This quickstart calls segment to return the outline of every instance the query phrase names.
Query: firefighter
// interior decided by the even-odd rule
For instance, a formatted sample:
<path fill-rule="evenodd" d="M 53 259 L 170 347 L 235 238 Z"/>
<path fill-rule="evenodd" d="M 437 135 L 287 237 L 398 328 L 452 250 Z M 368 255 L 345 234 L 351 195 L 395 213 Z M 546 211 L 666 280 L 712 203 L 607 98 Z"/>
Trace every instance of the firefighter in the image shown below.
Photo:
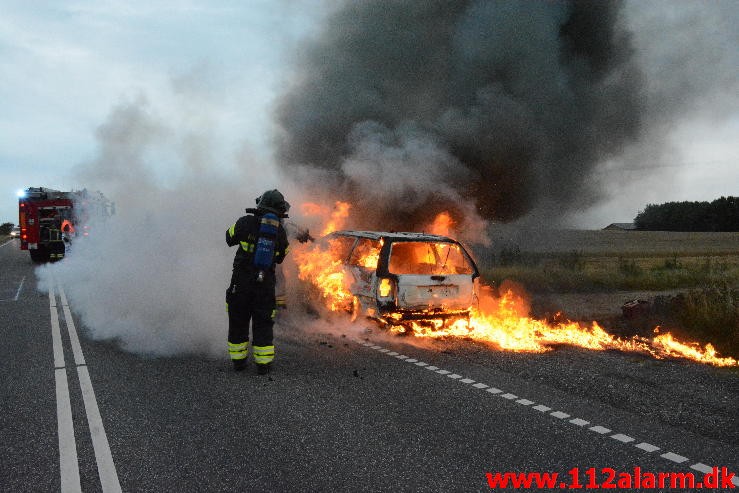
<path fill-rule="evenodd" d="M 226 295 L 226 302 L 229 322 L 228 341 L 229 354 L 236 371 L 244 370 L 247 363 L 250 321 L 252 330 L 252 350 L 259 374 L 269 374 L 274 357 L 273 332 L 274 319 L 276 312 L 275 287 L 276 283 L 275 264 L 281 264 L 288 251 L 288 240 L 282 221 L 291 206 L 277 189 L 264 192 L 256 201 L 257 209 L 246 209 L 247 215 L 240 218 L 226 232 L 226 243 L 230 246 L 239 246 L 234 259 L 232 277 Z M 268 266 L 262 263 L 265 251 L 269 252 Z"/>

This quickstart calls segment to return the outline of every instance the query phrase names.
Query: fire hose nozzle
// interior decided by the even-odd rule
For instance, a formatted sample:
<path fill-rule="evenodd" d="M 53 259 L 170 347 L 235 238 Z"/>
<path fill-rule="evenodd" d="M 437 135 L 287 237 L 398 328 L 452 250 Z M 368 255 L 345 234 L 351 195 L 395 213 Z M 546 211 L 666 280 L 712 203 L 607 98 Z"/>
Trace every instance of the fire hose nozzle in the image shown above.
<path fill-rule="evenodd" d="M 296 237 L 297 240 L 301 243 L 305 243 L 309 241 L 314 243 L 315 239 L 310 235 L 309 230 L 305 230 L 300 232 Z"/>

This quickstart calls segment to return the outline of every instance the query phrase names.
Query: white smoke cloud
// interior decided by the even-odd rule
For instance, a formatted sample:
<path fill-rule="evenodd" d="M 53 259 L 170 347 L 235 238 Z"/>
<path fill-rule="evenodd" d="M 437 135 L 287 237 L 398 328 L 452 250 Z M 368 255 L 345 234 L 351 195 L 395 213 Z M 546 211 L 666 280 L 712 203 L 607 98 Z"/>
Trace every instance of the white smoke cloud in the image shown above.
<path fill-rule="evenodd" d="M 225 245 L 224 232 L 264 189 L 275 186 L 273 173 L 268 166 L 249 161 L 248 156 L 240 155 L 241 172 L 233 171 L 227 176 L 209 161 L 207 142 L 199 142 L 195 133 L 166 125 L 143 99 L 117 106 L 98 131 L 99 157 L 78 169 L 80 181 L 100 190 L 116 204 L 116 214 L 106 221 L 92 224 L 89 237 L 76 239 L 64 261 L 39 267 L 37 273 L 43 285 L 48 285 L 53 276 L 64 287 L 71 305 L 92 338 L 117 341 L 125 350 L 148 355 L 167 355 L 194 353 L 223 357 L 227 330 L 224 296 L 229 281 L 233 252 Z M 155 160 L 162 155 L 180 157 L 169 164 L 173 178 L 163 180 L 152 171 L 159 163 Z"/>

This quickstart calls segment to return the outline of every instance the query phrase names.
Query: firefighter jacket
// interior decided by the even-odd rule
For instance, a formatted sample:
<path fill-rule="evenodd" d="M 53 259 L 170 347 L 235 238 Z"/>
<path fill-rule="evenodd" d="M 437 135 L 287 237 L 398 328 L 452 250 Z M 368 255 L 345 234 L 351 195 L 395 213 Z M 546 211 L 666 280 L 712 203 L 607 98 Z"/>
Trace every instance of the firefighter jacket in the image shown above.
<path fill-rule="evenodd" d="M 238 270 L 248 272 L 257 270 L 254 264 L 254 254 L 259 234 L 261 217 L 262 217 L 261 211 L 256 214 L 250 214 L 240 217 L 226 232 L 226 242 L 229 246 L 240 245 L 235 255 L 233 265 L 234 273 Z M 286 232 L 281 221 L 278 227 L 277 237 L 275 239 L 274 261 L 270 270 L 273 278 L 274 274 L 274 264 L 282 263 L 288 251 L 288 242 Z"/>

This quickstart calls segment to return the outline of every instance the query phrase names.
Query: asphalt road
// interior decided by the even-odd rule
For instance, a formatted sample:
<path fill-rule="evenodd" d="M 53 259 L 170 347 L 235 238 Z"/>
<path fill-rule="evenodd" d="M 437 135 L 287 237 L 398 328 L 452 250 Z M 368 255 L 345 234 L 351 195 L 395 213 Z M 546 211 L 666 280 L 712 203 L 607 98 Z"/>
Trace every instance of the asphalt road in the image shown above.
<path fill-rule="evenodd" d="M 278 357 L 271 377 L 257 376 L 253 367 L 242 373 L 232 373 L 228 359 L 212 360 L 199 357 L 145 358 L 122 351 L 115 343 L 90 341 L 73 311 L 57 286 L 53 298 L 37 290 L 34 266 L 14 242 L 0 247 L 0 360 L 2 364 L 0 419 L 0 491 L 163 491 L 489 491 L 486 472 L 558 472 L 564 479 L 572 468 L 612 468 L 616 471 L 695 472 L 717 465 L 739 471 L 739 372 L 682 361 L 658 361 L 645 356 L 610 352 L 595 352 L 563 347 L 539 355 L 507 353 L 471 341 L 420 341 L 371 330 L 346 330 L 339 320 L 323 332 L 307 332 L 295 321 L 285 320 L 276 327 Z M 54 318 L 58 317 L 63 363 L 53 341 Z M 65 386 L 71 414 L 66 414 Z M 74 333 L 79 334 L 79 348 L 75 348 Z"/>

